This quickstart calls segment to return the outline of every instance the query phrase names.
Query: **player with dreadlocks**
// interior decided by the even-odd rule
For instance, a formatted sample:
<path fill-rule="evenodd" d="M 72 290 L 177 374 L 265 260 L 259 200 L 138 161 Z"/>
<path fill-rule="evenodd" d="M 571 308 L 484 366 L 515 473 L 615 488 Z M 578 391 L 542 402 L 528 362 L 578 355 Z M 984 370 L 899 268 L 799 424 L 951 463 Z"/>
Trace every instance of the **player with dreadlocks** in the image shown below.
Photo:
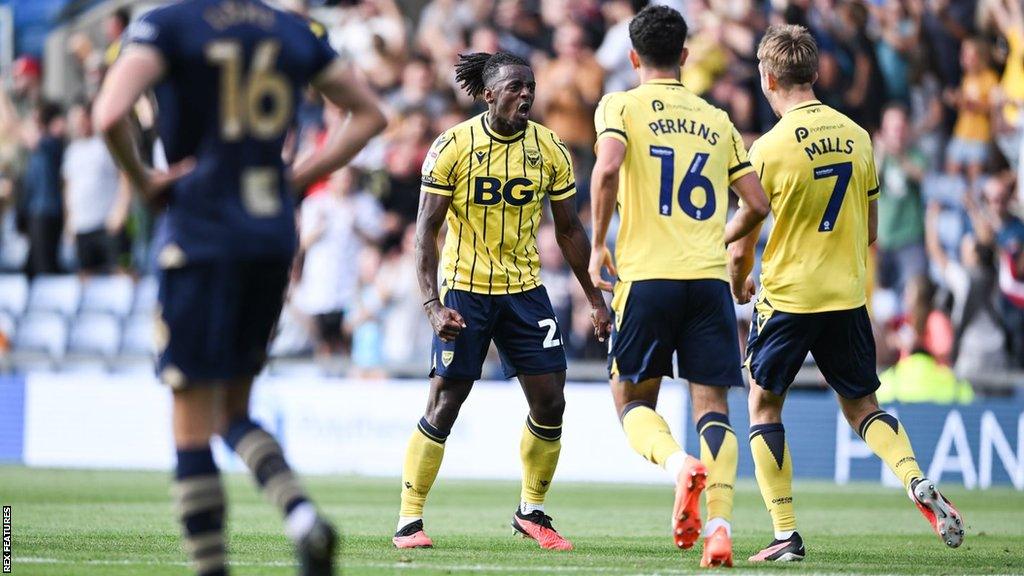
<path fill-rule="evenodd" d="M 513 529 L 547 549 L 571 550 L 573 545 L 554 530 L 543 504 L 560 454 L 566 360 L 559 327 L 545 288 L 541 284 L 536 237 L 543 217 L 545 196 L 549 199 L 559 247 L 588 297 L 596 336 L 603 341 L 610 333 L 610 316 L 600 291 L 592 283 L 586 270 L 590 256 L 589 241 L 577 213 L 574 199 L 575 181 L 568 149 L 552 131 L 528 119 L 535 95 L 535 77 L 527 61 L 508 53 L 460 55 L 455 77 L 470 96 L 484 99 L 488 110 L 444 132 L 434 142 L 423 165 L 421 193 L 416 232 L 416 261 L 424 308 L 434 330 L 430 384 L 426 409 L 409 441 L 403 468 L 400 517 L 393 543 L 398 548 L 431 547 L 433 542 L 424 532 L 422 516 L 425 501 L 441 464 L 445 443 L 461 407 L 481 372 L 491 341 L 497 346 L 505 378 L 518 377 L 529 406 L 521 442 L 522 478 L 521 502 L 512 519 Z M 438 249 L 438 234 L 445 221 L 448 227 L 441 255 Z"/>

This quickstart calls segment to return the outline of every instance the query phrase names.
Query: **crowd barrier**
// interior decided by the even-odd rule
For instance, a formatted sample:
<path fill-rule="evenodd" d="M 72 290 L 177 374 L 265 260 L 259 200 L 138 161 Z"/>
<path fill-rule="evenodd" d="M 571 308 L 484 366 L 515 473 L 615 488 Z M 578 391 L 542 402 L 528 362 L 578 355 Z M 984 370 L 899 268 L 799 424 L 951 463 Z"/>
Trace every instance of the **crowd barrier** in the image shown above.
<path fill-rule="evenodd" d="M 40 374 L 0 377 L 0 462 L 40 467 L 171 469 L 174 455 L 169 429 L 170 393 L 153 379 L 132 376 Z M 302 472 L 398 477 L 406 443 L 422 413 L 427 391 L 425 380 L 363 381 L 337 379 L 265 377 L 255 387 L 253 403 L 255 417 L 280 438 L 293 465 Z M 934 480 L 978 489 L 1007 484 L 1024 491 L 1024 399 L 1015 397 L 963 406 L 897 405 L 889 407 L 907 428 L 924 471 Z M 481 382 L 475 387 L 447 443 L 443 477 L 514 479 L 519 477 L 519 443 L 528 407 L 515 382 Z M 665 482 L 664 473 L 644 461 L 627 446 L 605 385 L 568 383 L 559 480 L 631 482 Z M 896 484 L 891 476 L 844 421 L 832 396 L 826 393 L 792 392 L 783 414 L 796 477 Z M 684 389 L 680 381 L 665 382 L 658 408 L 692 454 L 699 450 Z M 734 390 L 730 397 L 732 424 L 740 439 L 740 477 L 753 477 L 752 461 L 746 447 L 747 423 L 744 390 Z M 220 444 L 215 455 L 226 470 L 241 470 L 240 462 Z"/>

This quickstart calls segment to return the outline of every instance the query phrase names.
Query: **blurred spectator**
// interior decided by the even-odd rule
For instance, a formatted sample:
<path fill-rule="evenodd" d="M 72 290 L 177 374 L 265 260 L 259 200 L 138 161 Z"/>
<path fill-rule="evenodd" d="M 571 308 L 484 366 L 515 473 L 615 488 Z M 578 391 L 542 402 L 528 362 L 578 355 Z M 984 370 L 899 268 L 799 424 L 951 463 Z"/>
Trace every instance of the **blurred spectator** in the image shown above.
<path fill-rule="evenodd" d="M 48 102 L 40 105 L 35 114 L 37 131 L 39 135 L 31 148 L 24 175 L 21 202 L 29 244 L 27 271 L 30 277 L 41 274 L 54 274 L 58 272 L 58 253 L 61 235 L 63 211 L 61 173 L 66 123 L 60 106 Z"/>
<path fill-rule="evenodd" d="M 924 159 L 929 172 L 943 166 L 945 141 L 944 126 L 944 109 L 942 103 L 942 87 L 937 73 L 934 69 L 932 53 L 925 47 L 919 47 L 910 59 L 909 74 L 909 105 L 911 128 L 911 139 Z"/>
<path fill-rule="evenodd" d="M 935 308 L 936 288 L 927 275 L 922 273 L 909 279 L 903 297 L 904 315 L 897 319 L 888 344 L 898 351 L 898 357 L 902 359 L 919 352 L 924 352 L 941 365 L 950 365 L 954 341 L 954 331 L 951 322 L 945 313 Z"/>
<path fill-rule="evenodd" d="M 434 77 L 429 60 L 421 57 L 415 57 L 406 64 L 402 74 L 402 82 L 400 86 L 387 100 L 388 105 L 399 115 L 403 115 L 415 109 L 424 111 L 430 117 L 440 116 L 447 108 L 447 101 L 435 90 Z"/>
<path fill-rule="evenodd" d="M 65 236 L 74 241 L 80 273 L 107 273 L 112 271 L 116 263 L 115 237 L 122 229 L 130 200 L 130 189 L 122 185 L 119 171 L 102 138 L 93 132 L 89 108 L 76 104 L 68 113 L 72 139 L 64 154 L 61 172 L 64 182 Z"/>
<path fill-rule="evenodd" d="M 629 22 L 635 14 L 632 0 L 608 0 L 602 4 L 601 9 L 605 20 L 609 26 L 602 42 L 596 54 L 596 59 L 602 67 L 604 72 L 604 93 L 609 93 L 631 89 L 639 83 L 639 79 L 629 60 L 629 53 L 632 47 L 628 29 Z"/>
<path fill-rule="evenodd" d="M 912 144 L 906 109 L 900 104 L 888 106 L 883 115 L 881 128 L 875 139 L 874 148 L 882 195 L 878 199 L 878 284 L 885 288 L 894 288 L 899 293 L 908 279 L 927 271 L 927 257 L 924 245 L 924 208 L 921 191 L 921 185 L 927 165 L 925 159 Z"/>
<path fill-rule="evenodd" d="M 996 129 L 996 143 L 1011 168 L 1018 168 L 1020 154 L 1022 125 L 1021 108 L 1024 103 L 1024 15 L 1020 0 L 995 0 L 988 3 L 994 22 L 1007 43 L 1008 51 L 1002 76 L 996 98 L 1001 105 L 994 116 Z"/>
<path fill-rule="evenodd" d="M 876 55 L 880 71 L 884 79 L 887 98 L 908 104 L 910 95 L 909 82 L 910 57 L 915 50 L 919 35 L 917 23 L 909 12 L 906 2 L 897 1 L 881 2 L 876 12 L 878 16 L 879 38 L 876 47 Z"/>
<path fill-rule="evenodd" d="M 384 207 L 397 218 L 397 223 L 393 225 L 403 227 L 415 220 L 418 205 L 420 184 L 420 169 L 429 150 L 432 138 L 430 118 L 423 109 L 413 109 L 399 121 L 392 131 L 392 137 L 385 151 L 385 162 L 388 178 L 388 192 L 384 200 Z"/>
<path fill-rule="evenodd" d="M 397 85 L 401 76 L 402 66 L 406 51 L 406 36 L 405 21 L 394 0 L 363 0 L 338 9 L 337 22 L 330 29 L 330 42 L 364 72 L 369 82 L 379 90 L 389 89 Z"/>
<path fill-rule="evenodd" d="M 42 73 L 39 61 L 28 55 L 17 58 L 14 62 L 12 68 L 12 101 L 19 118 L 28 118 L 42 103 Z"/>
<path fill-rule="evenodd" d="M 546 126 L 555 132 L 569 148 L 573 154 L 577 180 L 585 189 L 593 163 L 593 147 L 595 140 L 593 115 L 602 94 L 603 71 L 587 44 L 583 28 L 571 21 L 556 29 L 554 42 L 556 57 L 538 67 L 535 109 L 543 116 Z"/>
<path fill-rule="evenodd" d="M 877 129 L 880 121 L 881 109 L 885 102 L 885 84 L 877 59 L 873 43 L 868 34 L 868 14 L 866 5 L 858 1 L 841 3 L 837 8 L 840 24 L 838 28 L 839 41 L 843 51 L 852 64 L 851 77 L 843 98 L 844 108 L 851 118 L 870 133 Z"/>
<path fill-rule="evenodd" d="M 107 47 L 104 54 L 104 64 L 109 67 L 118 57 L 122 48 L 121 43 L 121 37 L 131 21 L 131 15 L 129 7 L 122 7 L 114 12 L 106 18 L 104 32 L 107 42 Z"/>
<path fill-rule="evenodd" d="M 977 210 L 968 210 L 978 236 L 966 235 L 960 241 L 960 262 L 952 260 L 945 253 L 938 238 L 938 218 L 941 208 L 933 202 L 928 208 L 926 226 L 926 240 L 930 257 L 953 300 L 951 318 L 955 332 L 954 370 L 959 377 L 969 379 L 1005 369 L 1007 365 L 1006 341 L 995 302 L 996 273 L 993 258 L 993 239 L 983 226 L 978 225 Z M 968 192 L 966 200 L 973 203 Z"/>
<path fill-rule="evenodd" d="M 955 373 L 946 366 L 940 364 L 931 356 L 924 352 L 915 352 L 879 375 L 881 385 L 876 394 L 878 402 L 882 404 L 897 402 L 904 403 L 969 404 L 974 401 L 974 392 L 969 382 L 958 378 Z"/>
<path fill-rule="evenodd" d="M 380 254 L 376 248 L 370 248 L 361 252 L 358 259 L 358 287 L 345 322 L 345 329 L 352 341 L 352 377 L 368 379 L 384 378 L 382 336 L 380 317 L 383 307 L 383 303 L 376 278 L 380 268 Z"/>
<path fill-rule="evenodd" d="M 987 180 L 982 190 L 987 209 L 983 211 L 987 217 L 985 224 L 991 226 L 999 250 L 998 257 L 1000 297 L 1000 311 L 1009 339 L 1010 357 L 1014 366 L 1024 368 L 1024 298 L 1021 289 L 1024 278 L 1024 222 L 1011 211 L 1012 195 L 1012 185 L 1006 178 L 992 177 Z"/>
<path fill-rule="evenodd" d="M 385 307 L 382 320 L 382 327 L 385 338 L 382 347 L 383 360 L 386 366 L 401 366 L 426 365 L 429 361 L 429 354 L 432 332 L 422 306 L 414 257 L 415 229 L 410 225 L 405 231 L 400 244 L 391 248 L 384 256 L 377 279 L 377 288 Z"/>
<path fill-rule="evenodd" d="M 352 168 L 346 168 L 334 173 L 326 190 L 308 197 L 301 206 L 300 243 L 304 256 L 301 279 L 295 297 L 295 306 L 314 320 L 318 356 L 325 357 L 342 350 L 342 329 L 346 306 L 358 296 L 359 260 L 363 246 L 379 241 L 381 233 L 381 212 L 376 200 L 358 188 L 357 176 Z"/>
<path fill-rule="evenodd" d="M 947 89 L 945 97 L 949 104 L 956 107 L 958 116 L 947 150 L 946 164 L 948 172 L 952 174 L 966 173 L 968 184 L 972 185 L 977 181 L 988 159 L 992 133 L 990 120 L 992 91 L 998 84 L 998 78 L 989 66 L 988 47 L 980 38 L 972 38 L 962 42 L 960 62 L 964 72 L 963 79 L 958 90 Z"/>

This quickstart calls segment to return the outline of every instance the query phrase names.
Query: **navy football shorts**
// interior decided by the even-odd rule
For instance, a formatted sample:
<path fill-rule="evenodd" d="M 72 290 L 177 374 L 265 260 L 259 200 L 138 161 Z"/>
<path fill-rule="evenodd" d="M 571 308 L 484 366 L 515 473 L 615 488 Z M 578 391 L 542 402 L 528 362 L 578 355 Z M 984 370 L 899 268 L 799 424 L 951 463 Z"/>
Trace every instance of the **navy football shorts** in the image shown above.
<path fill-rule="evenodd" d="M 656 279 L 616 283 L 612 306 L 615 322 L 610 345 L 609 374 L 622 380 L 635 383 L 648 379 L 673 375 L 672 354 L 677 356 L 680 377 L 697 384 L 728 387 L 743 387 L 736 317 L 729 286 L 725 281 L 712 279 L 676 280 Z"/>
<path fill-rule="evenodd" d="M 461 313 L 466 325 L 455 340 L 445 343 L 435 334 L 433 338 L 431 375 L 453 380 L 475 381 L 481 377 L 483 364 L 492 339 L 498 351 L 505 379 L 520 375 L 549 374 L 566 371 L 566 359 L 560 331 L 546 291 L 542 286 L 524 292 L 506 295 L 486 295 L 451 289 L 443 295 L 442 304 Z"/>
<path fill-rule="evenodd" d="M 848 399 L 857 399 L 875 392 L 880 385 L 876 370 L 876 352 L 871 326 L 866 307 L 846 310 L 812 313 L 790 313 L 774 310 L 766 300 L 755 305 L 747 348 L 747 366 L 756 383 L 764 389 L 781 396 L 793 382 L 808 353 L 812 355 L 819 369 L 830 386 L 841 396 Z"/>
<path fill-rule="evenodd" d="M 159 274 L 159 295 L 160 313 L 157 343 L 158 350 L 157 373 L 165 383 L 177 389 L 195 382 L 219 381 L 256 376 L 265 364 L 270 339 L 281 312 L 289 275 L 290 261 L 271 261 L 191 263 L 179 268 L 161 270 Z"/>

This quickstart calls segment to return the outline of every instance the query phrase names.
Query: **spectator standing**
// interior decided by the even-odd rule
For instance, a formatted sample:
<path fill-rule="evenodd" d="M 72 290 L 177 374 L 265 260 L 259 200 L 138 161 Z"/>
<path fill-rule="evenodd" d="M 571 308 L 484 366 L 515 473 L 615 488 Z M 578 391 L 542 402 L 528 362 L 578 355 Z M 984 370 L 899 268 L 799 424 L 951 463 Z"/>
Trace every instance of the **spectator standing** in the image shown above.
<path fill-rule="evenodd" d="M 988 159 L 992 133 L 990 118 L 991 108 L 991 96 L 999 81 L 994 71 L 990 69 L 987 45 L 980 39 L 972 38 L 962 43 L 960 62 L 963 69 L 963 78 L 958 90 L 948 90 L 945 96 L 947 102 L 957 109 L 957 119 L 953 131 L 953 136 L 947 148 L 946 169 L 951 174 L 965 173 L 969 188 L 976 183 Z"/>
<path fill-rule="evenodd" d="M 908 279 L 927 272 L 927 256 L 924 244 L 924 207 L 921 190 L 921 185 L 927 165 L 926 160 L 912 145 L 906 109 L 901 105 L 891 105 L 883 112 L 881 129 L 875 139 L 874 149 L 882 193 L 878 201 L 878 284 L 885 288 L 892 288 L 901 293 Z"/>
<path fill-rule="evenodd" d="M 27 272 L 31 276 L 42 274 L 53 274 L 58 272 L 58 253 L 62 228 L 63 203 L 62 198 L 61 167 L 64 150 L 64 139 L 66 123 L 59 105 L 44 102 L 36 112 L 37 127 L 39 136 L 31 148 L 23 179 L 22 204 L 29 244 Z"/>
<path fill-rule="evenodd" d="M 546 125 L 557 134 L 570 149 L 576 161 L 575 169 L 579 182 L 588 178 L 592 164 L 595 135 L 593 124 L 593 115 L 602 94 L 603 70 L 586 43 L 585 30 L 574 22 L 567 22 L 556 29 L 554 44 L 556 57 L 540 66 L 536 76 L 537 88 L 535 107 L 543 117 Z"/>
<path fill-rule="evenodd" d="M 987 227 L 981 224 L 976 210 L 968 210 L 976 235 L 967 235 L 962 238 L 960 246 L 960 261 L 956 262 L 946 255 L 938 237 L 938 222 L 941 209 L 937 203 L 928 206 L 926 226 L 926 241 L 931 261 L 935 266 L 944 285 L 954 298 L 951 316 L 955 334 L 954 371 L 959 377 L 970 380 L 977 376 L 1007 368 L 1006 340 L 995 302 L 996 290 L 996 274 L 993 260 L 992 237 Z M 972 202 L 970 192 L 964 196 L 968 203 Z"/>
<path fill-rule="evenodd" d="M 987 180 L 983 188 L 983 194 L 987 208 L 986 213 L 998 246 L 1000 299 L 999 310 L 1007 331 L 1011 361 L 1015 367 L 1024 367 L 1024 301 L 1019 296 L 1021 284 L 1024 283 L 1024 222 L 1010 210 L 1013 198 L 1011 185 L 1007 178 L 993 177 Z"/>
<path fill-rule="evenodd" d="M 629 52 L 632 47 L 629 37 L 628 27 L 631 20 L 635 14 L 632 0 L 610 0 L 602 4 L 601 10 L 606 22 L 610 25 L 599 48 L 595 55 L 604 72 L 604 93 L 608 93 L 628 90 L 638 85 L 639 79 L 629 60 Z"/>
<path fill-rule="evenodd" d="M 405 64 L 402 74 L 402 82 L 399 88 L 395 90 L 387 100 L 388 105 L 399 115 L 404 115 L 413 110 L 423 110 L 431 117 L 438 117 L 447 110 L 447 101 L 435 90 L 434 77 L 430 61 L 423 57 L 415 57 Z"/>
<path fill-rule="evenodd" d="M 911 139 L 926 161 L 928 172 L 940 170 L 943 165 L 943 155 L 945 142 L 944 123 L 945 116 L 942 101 L 942 87 L 937 73 L 934 68 L 932 51 L 926 46 L 920 46 L 912 55 L 909 70 L 909 105 L 911 128 Z"/>
<path fill-rule="evenodd" d="M 996 135 L 996 142 L 1001 152 L 1011 168 L 1018 169 L 1021 143 L 1021 137 L 1024 120 L 1021 116 L 1024 103 L 1024 14 L 1019 0 L 995 0 L 989 4 L 992 10 L 993 20 L 1007 43 L 1008 51 L 998 95 L 1001 106 L 995 115 Z"/>
<path fill-rule="evenodd" d="M 86 106 L 76 105 L 69 112 L 69 123 L 73 137 L 64 154 L 61 171 L 64 182 L 65 235 L 74 239 L 79 270 L 83 274 L 109 273 L 115 267 L 116 253 L 115 236 L 120 233 L 126 210 L 117 208 L 119 203 L 123 207 L 130 198 L 130 191 L 122 183 L 118 170 L 102 138 L 93 132 L 90 112 Z"/>
<path fill-rule="evenodd" d="M 309 196 L 302 204 L 300 220 L 300 245 L 305 254 L 300 283 L 295 298 L 295 306 L 302 312 L 313 317 L 315 326 L 314 334 L 318 356 L 325 357 L 342 350 L 342 329 L 346 306 L 357 298 L 360 253 L 367 244 L 380 240 L 382 213 L 374 198 L 357 187 L 356 174 L 352 168 L 343 168 L 332 176 L 327 190 Z"/>
<path fill-rule="evenodd" d="M 400 243 L 386 253 L 377 278 L 378 291 L 385 306 L 381 320 L 384 337 L 382 347 L 382 353 L 386 365 L 404 367 L 422 362 L 429 357 L 430 343 L 433 332 L 423 312 L 414 257 L 415 229 L 410 225 L 405 231 Z"/>

